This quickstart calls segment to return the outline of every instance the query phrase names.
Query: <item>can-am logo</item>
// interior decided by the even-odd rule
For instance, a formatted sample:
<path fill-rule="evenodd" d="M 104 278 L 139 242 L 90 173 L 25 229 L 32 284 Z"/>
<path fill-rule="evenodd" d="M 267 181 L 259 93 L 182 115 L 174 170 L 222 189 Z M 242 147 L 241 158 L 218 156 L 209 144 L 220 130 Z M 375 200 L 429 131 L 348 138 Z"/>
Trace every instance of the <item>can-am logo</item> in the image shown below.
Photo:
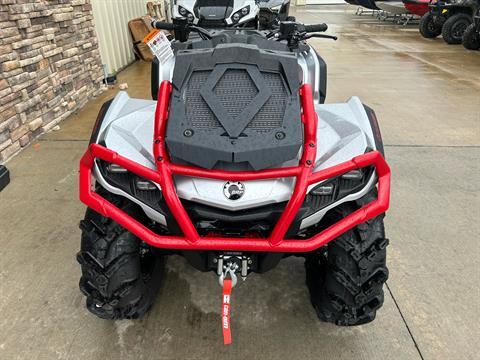
<path fill-rule="evenodd" d="M 241 198 L 244 195 L 245 191 L 245 187 L 243 183 L 239 182 L 228 182 L 224 184 L 223 190 L 225 197 L 229 199 L 230 200 L 237 200 Z"/>

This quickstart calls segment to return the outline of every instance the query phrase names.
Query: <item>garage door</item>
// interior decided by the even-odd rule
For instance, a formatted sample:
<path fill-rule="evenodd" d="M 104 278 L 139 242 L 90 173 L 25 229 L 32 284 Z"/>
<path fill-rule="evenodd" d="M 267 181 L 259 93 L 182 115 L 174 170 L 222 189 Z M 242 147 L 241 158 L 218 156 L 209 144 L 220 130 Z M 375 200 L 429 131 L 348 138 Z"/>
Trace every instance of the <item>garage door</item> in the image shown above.
<path fill-rule="evenodd" d="M 92 0 L 94 22 L 98 40 L 102 63 L 106 65 L 108 74 L 114 74 L 129 64 L 134 61 L 133 46 L 128 26 L 128 21 L 134 18 L 146 15 L 147 11 L 146 4 L 149 0 Z"/>

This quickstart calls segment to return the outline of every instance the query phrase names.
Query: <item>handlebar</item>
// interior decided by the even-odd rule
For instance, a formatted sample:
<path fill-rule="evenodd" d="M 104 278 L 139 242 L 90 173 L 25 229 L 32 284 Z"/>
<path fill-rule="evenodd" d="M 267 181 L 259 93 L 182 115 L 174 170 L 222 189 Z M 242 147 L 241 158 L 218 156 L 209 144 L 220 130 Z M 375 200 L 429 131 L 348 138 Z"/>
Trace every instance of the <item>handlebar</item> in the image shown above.
<path fill-rule="evenodd" d="M 324 32 L 328 30 L 328 25 L 324 23 L 318 24 L 306 25 L 292 21 L 285 21 L 279 23 L 279 29 L 273 31 L 266 35 L 267 39 L 270 38 L 275 37 L 277 41 L 281 41 L 286 40 L 290 48 L 298 48 L 300 43 L 313 37 L 320 38 L 327 38 L 337 40 L 335 36 L 320 34 L 320 32 Z"/>
<path fill-rule="evenodd" d="M 154 20 L 151 22 L 153 28 L 160 30 L 173 30 L 181 32 L 186 32 L 187 34 L 183 41 L 187 41 L 185 40 L 188 39 L 188 33 L 192 31 L 198 33 L 204 39 L 210 39 L 213 37 L 208 30 L 202 28 L 187 22 L 185 18 L 185 22 L 179 23 L 171 23 Z"/>
<path fill-rule="evenodd" d="M 336 37 L 327 35 L 314 34 L 320 32 L 324 32 L 328 30 L 328 25 L 324 23 L 319 24 L 305 25 L 292 21 L 280 22 L 279 29 L 266 35 L 267 39 L 275 36 L 278 41 L 287 40 L 290 46 L 294 47 L 298 47 L 298 42 L 304 40 L 314 37 L 330 38 L 336 40 Z M 185 32 L 184 41 L 188 38 L 188 33 L 192 31 L 199 33 L 203 39 L 212 39 L 212 34 L 205 29 L 192 24 L 186 21 L 186 18 L 185 21 L 180 23 L 171 23 L 155 20 L 153 20 L 151 24 L 153 28 L 160 30 L 174 30 L 177 32 Z"/>
<path fill-rule="evenodd" d="M 314 32 L 324 32 L 328 30 L 328 25 L 324 23 L 321 24 L 305 25 L 304 24 L 305 32 L 309 33 Z"/>

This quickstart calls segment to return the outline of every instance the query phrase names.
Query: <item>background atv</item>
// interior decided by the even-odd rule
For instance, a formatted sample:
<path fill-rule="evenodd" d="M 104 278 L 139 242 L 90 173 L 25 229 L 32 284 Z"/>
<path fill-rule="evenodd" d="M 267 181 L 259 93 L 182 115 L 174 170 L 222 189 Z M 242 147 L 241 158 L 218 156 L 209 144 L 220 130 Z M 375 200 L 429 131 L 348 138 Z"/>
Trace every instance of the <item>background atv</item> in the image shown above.
<path fill-rule="evenodd" d="M 465 48 L 471 50 L 480 50 L 480 6 L 478 6 L 477 11 L 472 24 L 466 29 L 464 33 L 462 42 Z"/>
<path fill-rule="evenodd" d="M 432 0 L 429 5 L 430 11 L 423 15 L 420 21 L 419 26 L 419 30 L 422 36 L 426 38 L 435 38 L 441 34 L 443 26 L 449 15 L 448 10 L 444 7 L 451 2 L 449 1 L 438 1 Z"/>
<path fill-rule="evenodd" d="M 259 29 L 271 29 L 275 26 L 279 26 L 278 25 L 280 21 L 295 21 L 295 18 L 289 16 L 290 0 L 260 0 L 259 5 L 260 9 L 258 19 Z"/>
<path fill-rule="evenodd" d="M 472 23 L 474 14 L 478 5 L 478 0 L 459 0 L 446 5 L 443 9 L 447 11 L 448 17 L 443 26 L 442 31 L 442 35 L 445 42 L 449 44 L 458 44 L 462 43 L 463 35 L 468 26 Z"/>
<path fill-rule="evenodd" d="M 215 28 L 232 27 L 271 28 L 272 25 L 278 25 L 278 21 L 285 21 L 289 15 L 290 0 L 244 0 L 240 1 L 228 0 L 213 1 L 207 0 L 178 0 L 172 6 L 173 20 L 185 19 L 191 23 L 206 28 Z"/>
<path fill-rule="evenodd" d="M 430 12 L 423 15 L 420 21 L 419 30 L 423 37 L 428 38 L 434 38 L 442 34 L 444 40 L 449 44 L 461 44 L 463 33 L 471 23 L 477 0 L 458 0 L 456 1 L 438 1 L 430 3 Z"/>

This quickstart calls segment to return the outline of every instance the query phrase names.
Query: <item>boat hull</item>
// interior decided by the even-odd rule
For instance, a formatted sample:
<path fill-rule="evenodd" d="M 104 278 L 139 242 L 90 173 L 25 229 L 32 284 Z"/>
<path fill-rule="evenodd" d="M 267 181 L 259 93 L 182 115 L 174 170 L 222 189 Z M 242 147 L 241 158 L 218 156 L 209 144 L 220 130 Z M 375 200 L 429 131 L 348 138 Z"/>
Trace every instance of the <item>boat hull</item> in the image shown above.
<path fill-rule="evenodd" d="M 403 1 L 405 8 L 415 15 L 422 16 L 428 12 L 430 11 L 429 5 L 430 1 L 428 0 L 403 0 Z"/>
<path fill-rule="evenodd" d="M 380 9 L 376 6 L 375 1 L 371 0 L 357 0 L 358 5 L 368 9 L 374 10 L 378 10 Z"/>

